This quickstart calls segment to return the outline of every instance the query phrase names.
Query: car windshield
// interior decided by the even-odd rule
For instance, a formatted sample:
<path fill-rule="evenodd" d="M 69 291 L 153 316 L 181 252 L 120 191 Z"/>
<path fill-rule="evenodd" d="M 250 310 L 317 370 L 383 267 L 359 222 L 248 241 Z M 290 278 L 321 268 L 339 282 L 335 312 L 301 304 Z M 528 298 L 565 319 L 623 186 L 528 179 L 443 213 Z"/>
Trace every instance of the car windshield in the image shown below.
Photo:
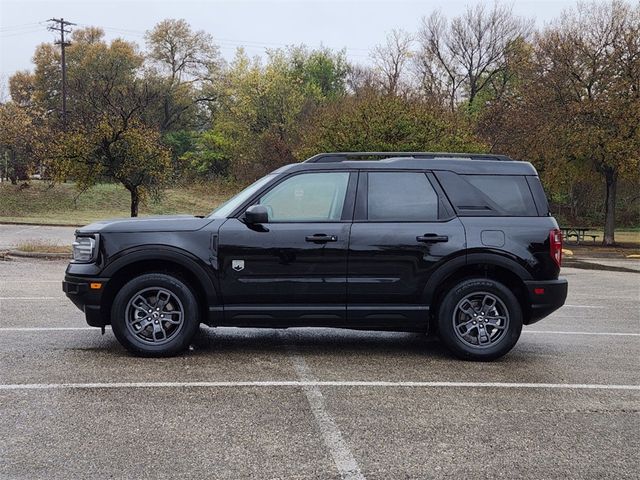
<path fill-rule="evenodd" d="M 219 207 L 209 214 L 209 217 L 226 218 L 237 208 L 248 199 L 256 192 L 276 176 L 273 173 L 258 180 L 231 198 L 219 206 Z"/>

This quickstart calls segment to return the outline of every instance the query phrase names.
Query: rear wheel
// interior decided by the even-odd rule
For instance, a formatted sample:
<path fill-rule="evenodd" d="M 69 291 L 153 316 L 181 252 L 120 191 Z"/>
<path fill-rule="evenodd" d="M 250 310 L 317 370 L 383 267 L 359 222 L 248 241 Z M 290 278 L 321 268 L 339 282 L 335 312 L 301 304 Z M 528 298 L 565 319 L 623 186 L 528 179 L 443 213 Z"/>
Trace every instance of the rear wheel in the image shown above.
<path fill-rule="evenodd" d="M 458 284 L 445 295 L 439 308 L 438 323 L 441 341 L 459 358 L 474 360 L 491 360 L 501 357 L 510 351 L 518 340 L 522 329 L 522 313 L 520 305 L 514 294 L 505 286 L 499 282 L 489 279 L 469 279 Z"/>
<path fill-rule="evenodd" d="M 198 309 L 196 297 L 188 285 L 181 280 L 168 274 L 150 273 L 134 278 L 122 287 L 115 297 L 111 313 L 111 322 L 114 333 L 120 343 L 133 353 L 148 356 L 170 356 L 179 353 L 187 348 L 199 326 Z"/>

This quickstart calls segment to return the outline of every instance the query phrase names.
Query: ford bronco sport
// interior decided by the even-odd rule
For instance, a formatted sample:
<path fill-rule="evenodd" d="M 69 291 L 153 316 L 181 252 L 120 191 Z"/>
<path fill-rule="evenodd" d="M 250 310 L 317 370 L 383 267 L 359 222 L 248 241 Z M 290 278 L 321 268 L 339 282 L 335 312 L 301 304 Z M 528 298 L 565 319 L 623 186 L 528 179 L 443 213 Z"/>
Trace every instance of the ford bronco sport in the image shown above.
<path fill-rule="evenodd" d="M 117 339 L 131 352 L 152 356 L 176 355 L 189 345 L 201 322 L 211 326 L 262 327 L 333 327 L 374 330 L 435 332 L 454 355 L 467 359 L 490 360 L 508 353 L 518 340 L 523 325 L 534 323 L 562 306 L 567 294 L 567 281 L 559 276 L 563 238 L 549 207 L 535 168 L 529 163 L 494 155 L 406 152 L 321 153 L 302 163 L 285 166 L 262 178 L 204 217 L 176 216 L 101 221 L 78 229 L 73 247 L 74 256 L 67 269 L 62 290 L 84 312 L 89 325 L 103 328 L 110 323 Z"/>

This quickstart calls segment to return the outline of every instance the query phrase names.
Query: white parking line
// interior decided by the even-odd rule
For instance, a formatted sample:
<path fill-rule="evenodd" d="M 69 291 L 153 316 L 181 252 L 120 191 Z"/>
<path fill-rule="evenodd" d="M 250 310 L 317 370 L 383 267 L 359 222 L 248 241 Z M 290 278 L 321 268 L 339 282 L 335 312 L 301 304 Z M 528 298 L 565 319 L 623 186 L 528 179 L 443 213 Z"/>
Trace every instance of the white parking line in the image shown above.
<path fill-rule="evenodd" d="M 313 376 L 304 359 L 292 346 L 288 346 L 290 357 L 300 381 L 301 386 L 310 405 L 312 413 L 321 432 L 325 444 L 329 450 L 342 479 L 353 480 L 364 480 L 365 478 L 342 435 L 338 427 L 326 409 L 324 397 L 317 383 L 313 381 Z"/>
<path fill-rule="evenodd" d="M 28 231 L 38 229 L 42 227 L 38 225 L 39 226 L 31 226 L 17 231 L 12 233 L 13 236 L 17 236 L 18 235 Z"/>
<path fill-rule="evenodd" d="M 580 305 L 566 304 L 561 307 L 562 308 L 566 308 L 564 307 L 573 308 L 590 308 L 599 309 L 608 308 L 604 306 Z"/>
<path fill-rule="evenodd" d="M 61 284 L 62 280 L 61 279 L 55 280 L 38 280 L 22 279 L 20 280 L 1 280 L 0 284 L 14 283 L 18 283 L 22 284 L 27 283 L 27 284 L 36 283 L 42 283 Z"/>
<path fill-rule="evenodd" d="M 0 331 L 26 332 L 49 331 L 74 331 L 93 330 L 97 332 L 100 331 L 99 327 L 0 327 Z"/>
<path fill-rule="evenodd" d="M 97 389 L 142 388 L 214 388 L 237 387 L 338 387 L 407 388 L 497 388 L 520 389 L 554 389 L 577 390 L 621 390 L 640 391 L 640 385 L 616 384 L 591 384 L 535 383 L 483 382 L 411 381 L 284 381 L 215 381 L 193 382 L 137 382 L 125 383 L 121 382 L 111 383 L 62 383 L 40 384 L 0 384 L 0 391 L 15 390 L 79 389 Z"/>
<path fill-rule="evenodd" d="M 613 332 L 591 332 L 569 331 L 564 331 L 542 330 L 523 330 L 523 333 L 549 334 L 572 335 L 584 335 L 607 336 L 640 336 L 640 333 Z"/>
<path fill-rule="evenodd" d="M 0 300 L 51 300 L 62 299 L 65 297 L 62 296 L 58 297 L 0 297 Z"/>

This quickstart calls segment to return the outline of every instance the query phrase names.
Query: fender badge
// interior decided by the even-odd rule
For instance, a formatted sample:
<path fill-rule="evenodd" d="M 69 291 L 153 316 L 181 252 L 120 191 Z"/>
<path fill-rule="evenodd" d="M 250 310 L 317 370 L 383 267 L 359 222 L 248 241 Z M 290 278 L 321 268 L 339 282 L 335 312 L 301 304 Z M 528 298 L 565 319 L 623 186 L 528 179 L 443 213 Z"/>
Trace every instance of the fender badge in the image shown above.
<path fill-rule="evenodd" d="M 232 260 L 232 269 L 235 271 L 240 271 L 244 269 L 244 260 Z"/>

